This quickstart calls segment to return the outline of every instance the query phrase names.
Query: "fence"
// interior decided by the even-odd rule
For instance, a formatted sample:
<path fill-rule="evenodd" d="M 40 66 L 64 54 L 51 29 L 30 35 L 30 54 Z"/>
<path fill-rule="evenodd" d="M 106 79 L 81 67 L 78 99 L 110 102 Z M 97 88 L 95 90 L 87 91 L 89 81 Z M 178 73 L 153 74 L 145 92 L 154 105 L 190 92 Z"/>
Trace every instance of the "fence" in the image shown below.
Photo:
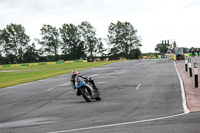
<path fill-rule="evenodd" d="M 19 64 L 5 65 L 0 65 L 0 67 L 17 67 L 26 66 L 30 66 L 45 65 L 52 65 L 59 64 L 74 63 L 83 62 L 87 62 L 87 60 L 78 60 L 74 61 L 65 61 L 53 62 L 49 62 L 37 63 L 23 64 Z"/>

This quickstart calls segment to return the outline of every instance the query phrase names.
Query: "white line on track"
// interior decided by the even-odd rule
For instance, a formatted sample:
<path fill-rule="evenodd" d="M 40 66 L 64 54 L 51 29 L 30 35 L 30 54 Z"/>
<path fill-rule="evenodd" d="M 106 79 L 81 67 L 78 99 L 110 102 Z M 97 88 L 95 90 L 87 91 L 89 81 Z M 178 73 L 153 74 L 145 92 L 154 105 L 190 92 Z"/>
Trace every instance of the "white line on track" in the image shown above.
<path fill-rule="evenodd" d="M 96 129 L 110 127 L 120 126 L 134 124 L 141 123 L 150 122 L 154 121 L 167 119 L 180 116 L 187 114 L 188 113 L 180 113 L 182 114 L 178 114 L 170 116 L 162 117 L 158 118 L 150 119 L 145 120 L 137 121 L 122 123 L 113 124 L 98 126 L 90 127 L 82 128 L 67 130 L 58 131 L 50 132 L 46 132 L 49 133 L 64 133 L 68 132 L 81 131 L 85 130 Z"/>
<path fill-rule="evenodd" d="M 148 63 L 143 65 L 142 68 L 150 64 L 151 62 Z"/>
<path fill-rule="evenodd" d="M 146 64 L 142 66 L 142 68 L 148 65 L 149 64 Z"/>
<path fill-rule="evenodd" d="M 94 74 L 89 76 L 87 77 L 94 77 L 100 75 L 98 74 Z"/>
<path fill-rule="evenodd" d="M 185 113 L 189 113 L 190 112 L 187 106 L 186 98 L 185 93 L 185 91 L 182 79 L 181 78 L 176 66 L 176 63 L 172 60 L 174 64 L 175 69 L 177 73 L 180 83 L 182 95 L 182 105 Z"/>
<path fill-rule="evenodd" d="M 182 104 L 184 111 L 184 113 L 174 115 L 163 117 L 158 118 L 150 119 L 145 120 L 137 121 L 122 123 L 113 124 L 98 126 L 91 127 L 81 128 L 76 129 L 64 130 L 60 131 L 48 132 L 46 133 L 64 133 L 69 132 L 80 131 L 87 130 L 96 129 L 110 127 L 120 126 L 134 124 L 141 123 L 150 122 L 154 121 L 167 119 L 176 117 L 184 115 L 189 113 L 190 112 L 187 107 L 186 101 L 184 88 L 183 83 L 183 82 L 178 71 L 176 67 L 176 63 L 173 61 L 174 62 L 174 66 L 180 81 L 181 90 L 182 92 L 182 100 L 183 100 Z"/>
<path fill-rule="evenodd" d="M 55 88 L 51 88 L 49 89 L 44 91 L 50 91 L 58 87 L 53 87 Z"/>
<path fill-rule="evenodd" d="M 52 90 L 57 88 L 58 87 L 66 86 L 72 84 L 70 83 L 64 83 L 66 84 L 59 85 L 55 87 L 51 88 L 47 90 L 44 91 L 52 91 Z"/>
<path fill-rule="evenodd" d="M 72 84 L 70 83 L 67 83 L 63 84 L 58 86 L 66 86 Z"/>
<path fill-rule="evenodd" d="M 140 83 L 136 88 L 136 90 L 139 90 L 139 88 L 141 85 Z"/>

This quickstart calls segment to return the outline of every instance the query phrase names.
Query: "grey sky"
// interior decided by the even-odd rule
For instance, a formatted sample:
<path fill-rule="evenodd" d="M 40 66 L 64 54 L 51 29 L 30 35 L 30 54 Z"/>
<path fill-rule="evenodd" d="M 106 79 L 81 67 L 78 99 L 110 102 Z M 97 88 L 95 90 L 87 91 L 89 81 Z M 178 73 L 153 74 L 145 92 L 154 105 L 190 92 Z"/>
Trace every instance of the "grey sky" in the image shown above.
<path fill-rule="evenodd" d="M 200 37 L 200 20 L 199 16 L 200 10 L 200 0 L 0 0 L 0 29 L 5 28 L 8 24 L 12 23 L 21 24 L 26 28 L 26 33 L 31 36 L 33 42 L 33 38 L 39 38 L 40 29 L 43 24 L 49 24 L 53 26 L 60 27 L 65 23 L 71 23 L 77 25 L 84 21 L 88 21 L 97 29 L 98 37 L 106 38 L 108 26 L 111 22 L 115 23 L 118 21 L 124 22 L 127 21 L 131 23 L 138 31 L 138 35 L 142 37 L 142 43 L 143 47 L 141 48 L 142 52 L 154 52 L 156 44 L 162 40 L 175 39 L 178 45 L 178 46 L 191 47 L 199 47 Z"/>

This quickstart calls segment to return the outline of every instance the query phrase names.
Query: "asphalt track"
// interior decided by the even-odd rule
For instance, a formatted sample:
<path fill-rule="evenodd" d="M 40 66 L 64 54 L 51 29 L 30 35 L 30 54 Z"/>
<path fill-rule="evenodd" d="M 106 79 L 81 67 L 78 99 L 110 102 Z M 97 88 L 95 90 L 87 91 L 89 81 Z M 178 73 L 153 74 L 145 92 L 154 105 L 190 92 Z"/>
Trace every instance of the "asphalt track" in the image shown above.
<path fill-rule="evenodd" d="M 101 133 L 105 132 L 114 133 L 183 133 L 200 133 L 200 113 L 185 113 L 182 104 L 182 95 L 180 83 L 177 73 L 174 67 L 174 63 L 169 59 L 153 59 L 151 60 L 145 60 L 125 61 L 111 64 L 97 68 L 82 71 L 80 72 L 86 76 L 91 76 L 95 79 L 97 86 L 100 90 L 102 97 L 102 101 L 95 101 L 88 103 L 81 97 L 76 96 L 69 82 L 70 74 L 67 74 L 51 78 L 19 85 L 5 88 L 0 90 L 0 133 L 63 133 L 67 132 L 86 133 Z"/>

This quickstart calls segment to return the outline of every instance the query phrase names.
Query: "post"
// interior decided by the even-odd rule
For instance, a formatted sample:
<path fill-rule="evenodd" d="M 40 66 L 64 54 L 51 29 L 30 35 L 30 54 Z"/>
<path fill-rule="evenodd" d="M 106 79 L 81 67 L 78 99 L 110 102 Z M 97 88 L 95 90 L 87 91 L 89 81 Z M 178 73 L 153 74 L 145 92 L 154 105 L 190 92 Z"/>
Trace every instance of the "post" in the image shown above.
<path fill-rule="evenodd" d="M 185 69 L 186 73 L 188 70 L 187 66 L 188 62 L 187 57 L 186 55 L 185 64 Z"/>
<path fill-rule="evenodd" d="M 195 77 L 195 88 L 198 88 L 198 72 L 197 63 L 195 61 L 194 65 L 194 69 Z"/>
<path fill-rule="evenodd" d="M 191 58 L 188 58 L 189 67 L 190 77 L 192 77 L 192 71 L 191 62 Z"/>

